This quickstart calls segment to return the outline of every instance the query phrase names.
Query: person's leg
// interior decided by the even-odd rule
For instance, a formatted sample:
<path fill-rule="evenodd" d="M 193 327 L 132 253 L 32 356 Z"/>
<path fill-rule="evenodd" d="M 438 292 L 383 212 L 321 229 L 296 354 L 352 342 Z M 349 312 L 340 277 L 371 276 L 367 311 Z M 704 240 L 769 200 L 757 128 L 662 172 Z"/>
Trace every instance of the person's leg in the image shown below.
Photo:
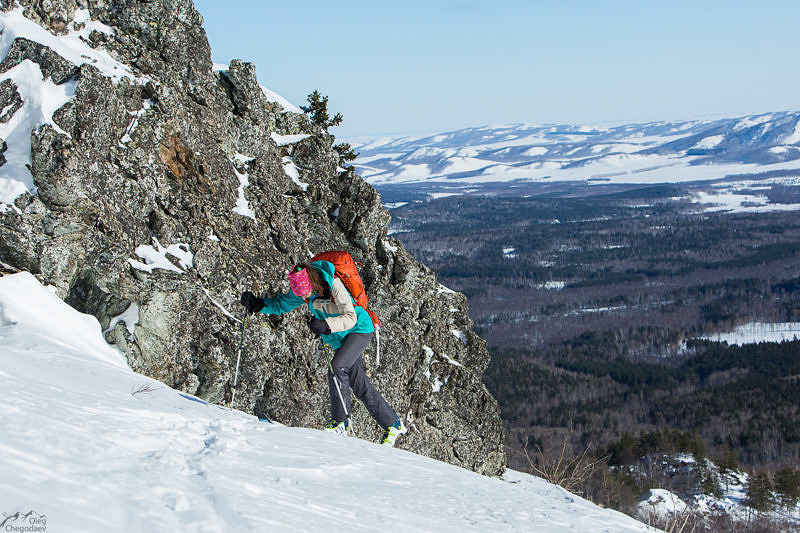
<path fill-rule="evenodd" d="M 394 424 L 398 417 L 396 413 L 389 405 L 380 393 L 375 389 L 366 373 L 364 365 L 363 358 L 359 357 L 355 364 L 351 367 L 350 378 L 350 384 L 356 397 L 362 401 L 370 414 L 378 423 L 381 427 L 385 429 Z"/>
<path fill-rule="evenodd" d="M 328 369 L 329 390 L 331 403 L 331 413 L 333 419 L 342 422 L 347 421 L 347 413 L 351 412 L 350 391 L 351 371 L 356 361 L 360 360 L 361 354 L 368 346 L 372 338 L 372 334 L 351 333 L 345 337 L 341 346 L 337 349 L 331 362 L 335 374 L 330 373 L 332 369 Z M 341 391 L 341 399 L 338 392 Z"/>

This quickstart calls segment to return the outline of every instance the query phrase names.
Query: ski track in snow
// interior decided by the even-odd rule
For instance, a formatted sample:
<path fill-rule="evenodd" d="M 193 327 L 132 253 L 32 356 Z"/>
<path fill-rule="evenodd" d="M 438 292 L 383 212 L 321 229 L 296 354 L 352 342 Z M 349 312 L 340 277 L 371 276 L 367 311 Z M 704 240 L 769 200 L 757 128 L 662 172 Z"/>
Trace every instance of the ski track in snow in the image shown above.
<path fill-rule="evenodd" d="M 103 342 L 97 321 L 68 307 L 27 273 L 0 277 L 0 387 L 4 392 L 0 407 L 0 467 L 5 481 L 0 488 L 1 510 L 8 515 L 31 510 L 47 515 L 47 524 L 55 531 L 107 532 L 156 531 L 208 532 L 285 531 L 330 531 L 332 522 L 345 531 L 373 531 L 399 527 L 404 531 L 653 531 L 625 515 L 598 507 L 540 479 L 509 470 L 504 479 L 490 478 L 398 449 L 388 449 L 365 440 L 337 437 L 315 430 L 264 423 L 247 414 L 206 403 L 128 369 L 116 350 Z M 145 385 L 150 391 L 133 393 Z"/>

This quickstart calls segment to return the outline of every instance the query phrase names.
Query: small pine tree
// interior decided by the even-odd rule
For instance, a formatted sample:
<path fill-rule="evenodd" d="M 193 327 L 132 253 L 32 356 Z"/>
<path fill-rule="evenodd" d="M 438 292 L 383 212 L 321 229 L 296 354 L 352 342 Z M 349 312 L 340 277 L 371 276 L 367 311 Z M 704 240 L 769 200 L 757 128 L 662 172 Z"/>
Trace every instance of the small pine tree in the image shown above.
<path fill-rule="evenodd" d="M 700 480 L 700 488 L 704 494 L 720 498 L 723 494 L 720 483 L 719 475 L 710 466 L 707 460 L 698 461 L 698 472 Z"/>
<path fill-rule="evenodd" d="M 349 143 L 341 143 L 333 146 L 334 150 L 336 150 L 339 155 L 340 162 L 339 164 L 343 167 L 349 169 L 353 167 L 347 164 L 353 161 L 358 157 L 359 153 L 354 152 L 354 151 Z"/>
<path fill-rule="evenodd" d="M 716 456 L 715 462 L 721 472 L 726 473 L 733 472 L 738 469 L 738 456 L 735 450 L 730 450 L 726 442 L 717 458 Z"/>
<path fill-rule="evenodd" d="M 747 495 L 744 503 L 749 507 L 759 512 L 766 512 L 772 510 L 775 506 L 775 502 L 772 490 L 772 484 L 767 474 L 761 471 L 760 473 L 752 475 L 748 483 L 746 490 Z"/>
<path fill-rule="evenodd" d="M 331 118 L 328 111 L 328 96 L 321 94 L 317 89 L 307 96 L 308 106 L 300 106 L 304 113 L 308 114 L 313 122 L 321 126 L 326 130 L 330 127 L 340 125 L 343 119 L 341 114 L 337 113 Z"/>
<path fill-rule="evenodd" d="M 800 471 L 794 471 L 790 466 L 782 469 L 777 473 L 776 478 L 775 488 L 779 495 L 780 503 L 783 508 L 791 508 L 795 507 L 800 499 Z"/>
<path fill-rule="evenodd" d="M 726 491 L 729 487 L 730 477 L 728 476 L 738 470 L 738 456 L 735 450 L 730 450 L 727 443 L 724 443 L 721 451 L 714 461 L 718 467 L 721 475 L 725 482 Z"/>
<path fill-rule="evenodd" d="M 319 125 L 326 130 L 330 127 L 340 125 L 343 119 L 342 114 L 336 113 L 332 118 L 328 111 L 328 96 L 321 94 L 317 89 L 307 96 L 308 105 L 300 107 L 311 119 L 314 123 Z M 349 170 L 353 168 L 349 163 L 355 160 L 359 154 L 354 152 L 350 144 L 346 143 L 341 143 L 333 146 L 333 148 L 339 155 L 339 165 Z"/>
<path fill-rule="evenodd" d="M 697 430 L 696 429 L 688 444 L 688 448 L 689 452 L 693 455 L 695 459 L 699 462 L 704 459 L 706 455 L 706 451 L 705 446 Z"/>

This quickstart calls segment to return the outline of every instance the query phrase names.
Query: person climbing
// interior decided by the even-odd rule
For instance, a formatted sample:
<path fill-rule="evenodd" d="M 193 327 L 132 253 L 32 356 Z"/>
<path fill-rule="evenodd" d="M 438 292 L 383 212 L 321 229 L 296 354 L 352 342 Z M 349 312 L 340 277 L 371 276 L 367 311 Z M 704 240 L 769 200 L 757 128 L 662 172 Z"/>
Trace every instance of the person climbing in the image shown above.
<path fill-rule="evenodd" d="M 308 323 L 309 330 L 334 349 L 335 353 L 328 369 L 328 377 L 331 406 L 331 420 L 323 430 L 343 436 L 349 429 L 350 393 L 351 388 L 357 398 L 363 402 L 368 412 L 384 430 L 380 444 L 394 447 L 396 439 L 407 431 L 399 417 L 373 385 L 366 373 L 362 353 L 369 346 L 375 330 L 372 320 L 366 309 L 355 304 L 352 296 L 343 283 L 335 274 L 335 265 L 328 261 L 321 260 L 295 265 L 289 273 L 290 292 L 270 298 L 261 298 L 246 290 L 241 296 L 241 303 L 249 313 L 259 312 L 269 315 L 284 314 L 306 304 L 310 312 Z"/>

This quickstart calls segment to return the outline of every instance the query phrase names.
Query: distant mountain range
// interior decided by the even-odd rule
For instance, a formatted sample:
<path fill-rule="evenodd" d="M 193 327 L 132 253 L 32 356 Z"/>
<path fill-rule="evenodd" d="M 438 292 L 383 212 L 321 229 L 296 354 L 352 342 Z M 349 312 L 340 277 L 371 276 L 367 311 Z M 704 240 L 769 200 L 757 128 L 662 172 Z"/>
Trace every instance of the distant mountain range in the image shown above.
<path fill-rule="evenodd" d="M 778 112 L 772 113 L 714 120 L 633 124 L 611 127 L 525 124 L 477 127 L 431 135 L 364 138 L 350 141 L 359 155 L 355 163 L 358 173 L 374 186 L 438 182 L 471 185 L 512 181 L 535 182 L 572 181 L 622 183 L 671 183 L 711 180 L 742 174 L 800 175 L 800 112 Z"/>

